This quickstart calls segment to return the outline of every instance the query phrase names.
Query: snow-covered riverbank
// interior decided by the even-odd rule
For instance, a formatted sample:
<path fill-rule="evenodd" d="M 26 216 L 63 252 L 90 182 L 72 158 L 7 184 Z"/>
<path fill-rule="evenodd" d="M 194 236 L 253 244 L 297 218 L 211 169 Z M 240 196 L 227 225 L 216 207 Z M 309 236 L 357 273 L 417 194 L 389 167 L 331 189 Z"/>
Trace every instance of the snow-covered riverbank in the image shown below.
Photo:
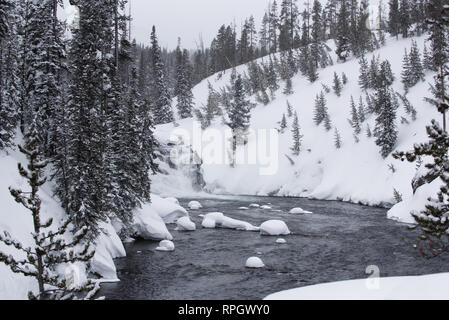
<path fill-rule="evenodd" d="M 0 167 L 2 168 L 0 176 L 0 202 L 2 206 L 0 213 L 0 232 L 6 231 L 27 246 L 32 246 L 32 238 L 31 233 L 33 229 L 32 218 L 29 212 L 22 206 L 14 201 L 7 189 L 11 186 L 25 190 L 29 187 L 17 171 L 17 162 L 26 163 L 26 160 L 21 153 L 15 150 L 9 150 L 9 155 L 4 152 L 0 152 Z M 138 235 L 144 239 L 161 240 L 173 238 L 166 226 L 165 222 L 175 221 L 179 217 L 188 215 L 186 210 L 172 201 L 153 195 L 151 204 L 144 205 L 141 209 L 137 210 L 134 227 Z M 101 277 L 101 281 L 118 281 L 114 259 L 127 255 L 121 240 L 117 234 L 120 230 L 120 225 L 109 222 L 102 223 L 101 227 L 105 232 L 99 236 L 96 242 L 96 253 L 92 261 L 92 271 L 96 273 Z M 29 290 L 35 290 L 37 285 L 34 279 L 15 274 L 4 264 L 0 262 L 0 299 L 26 299 Z M 64 212 L 60 204 L 53 195 L 52 185 L 49 181 L 41 188 L 40 195 L 42 202 L 42 214 L 45 219 L 54 218 L 56 224 L 64 218 Z M 21 253 L 12 247 L 7 247 L 0 243 L 0 250 L 16 257 L 21 257 Z M 79 266 L 80 272 L 84 272 L 83 266 Z M 87 276 L 81 274 L 81 280 Z"/>
<path fill-rule="evenodd" d="M 265 300 L 449 300 L 449 273 L 410 277 L 374 278 L 323 284 L 284 291 L 267 296 Z"/>

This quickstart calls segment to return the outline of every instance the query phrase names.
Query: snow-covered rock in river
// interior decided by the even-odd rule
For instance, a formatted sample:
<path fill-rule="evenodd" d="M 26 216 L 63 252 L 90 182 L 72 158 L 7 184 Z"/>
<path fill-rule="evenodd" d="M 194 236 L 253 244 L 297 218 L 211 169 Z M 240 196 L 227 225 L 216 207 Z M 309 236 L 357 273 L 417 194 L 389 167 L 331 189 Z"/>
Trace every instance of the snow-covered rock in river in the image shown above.
<path fill-rule="evenodd" d="M 260 205 L 258 204 L 250 204 L 249 207 L 252 208 L 260 208 Z"/>
<path fill-rule="evenodd" d="M 289 211 L 290 214 L 311 214 L 312 212 L 304 210 L 303 209 L 298 207 L 299 208 L 294 208 Z"/>
<path fill-rule="evenodd" d="M 141 208 L 136 210 L 133 227 L 135 231 L 136 235 L 146 240 L 172 240 L 173 238 L 167 228 L 165 223 L 159 214 L 156 212 L 151 204 L 144 204 Z"/>
<path fill-rule="evenodd" d="M 196 226 L 194 222 L 191 221 L 189 217 L 183 217 L 181 218 L 176 221 L 177 226 L 175 230 L 180 231 L 194 231 L 196 230 Z"/>
<path fill-rule="evenodd" d="M 158 214 L 162 218 L 165 223 L 169 224 L 174 223 L 181 217 L 188 216 L 188 212 L 182 207 L 178 204 L 175 203 L 171 200 L 164 199 L 156 195 L 152 194 L 151 199 L 151 206 Z"/>
<path fill-rule="evenodd" d="M 202 224 L 203 227 L 212 229 L 215 228 L 222 228 L 239 230 L 244 231 L 259 231 L 259 228 L 247 222 L 230 218 L 219 212 L 213 212 L 215 213 L 210 213 L 204 216 Z"/>
<path fill-rule="evenodd" d="M 267 205 L 265 205 L 260 207 L 260 208 L 264 210 L 270 210 L 273 208 Z"/>
<path fill-rule="evenodd" d="M 102 222 L 99 226 L 103 231 L 97 239 L 95 254 L 91 262 L 91 267 L 93 272 L 101 276 L 104 280 L 113 281 L 119 281 L 116 272 L 116 268 L 113 259 L 126 256 L 126 252 L 122 243 L 111 223 Z"/>
<path fill-rule="evenodd" d="M 192 210 L 198 210 L 202 208 L 203 208 L 203 207 L 200 202 L 196 201 L 191 201 L 190 203 L 189 201 L 188 207 Z"/>
<path fill-rule="evenodd" d="M 216 227 L 216 221 L 213 219 L 208 218 L 204 218 L 202 222 L 202 227 L 208 229 L 215 229 Z"/>
<path fill-rule="evenodd" d="M 276 240 L 276 243 L 279 244 L 285 244 L 288 242 L 284 239 L 280 238 Z"/>
<path fill-rule="evenodd" d="M 160 242 L 159 245 L 156 249 L 157 251 L 161 251 L 170 252 L 175 250 L 175 246 L 173 242 L 168 240 L 164 240 Z"/>
<path fill-rule="evenodd" d="M 271 220 L 263 223 L 260 227 L 260 229 L 261 235 L 276 236 L 284 235 L 288 235 L 291 233 L 285 222 L 280 220 Z"/>
<path fill-rule="evenodd" d="M 247 207 L 239 207 L 239 210 L 249 210 L 249 208 Z"/>
<path fill-rule="evenodd" d="M 415 224 L 416 222 L 412 215 L 412 211 L 418 213 L 424 210 L 427 204 L 429 204 L 428 198 L 436 199 L 441 187 L 445 183 L 439 178 L 429 184 L 425 184 L 417 189 L 416 193 L 406 198 L 401 202 L 397 204 L 390 209 L 387 214 L 388 218 L 394 220 L 405 223 Z"/>
<path fill-rule="evenodd" d="M 248 259 L 247 259 L 246 263 L 246 267 L 249 268 L 261 268 L 265 267 L 265 265 L 261 259 L 257 257 L 252 257 Z"/>

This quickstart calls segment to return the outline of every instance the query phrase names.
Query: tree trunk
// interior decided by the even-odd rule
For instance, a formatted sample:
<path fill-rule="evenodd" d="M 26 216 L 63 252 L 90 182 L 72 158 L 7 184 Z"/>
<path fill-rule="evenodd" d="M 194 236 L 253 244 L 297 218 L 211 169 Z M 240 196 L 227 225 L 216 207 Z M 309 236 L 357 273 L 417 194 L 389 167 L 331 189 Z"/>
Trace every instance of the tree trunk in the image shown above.
<path fill-rule="evenodd" d="M 114 25 L 115 31 L 115 55 L 115 64 L 116 68 L 118 68 L 119 62 L 119 42 L 118 38 L 119 34 L 118 9 L 118 0 L 116 0 L 114 6 L 114 12 L 115 18 L 114 16 L 115 23 L 115 27 Z"/>
<path fill-rule="evenodd" d="M 442 91 L 442 104 L 446 103 L 445 102 L 445 83 L 444 70 L 444 66 L 443 64 L 440 68 L 441 83 Z M 447 130 L 446 117 L 446 111 L 444 108 L 443 113 L 443 129 L 446 133 Z"/>

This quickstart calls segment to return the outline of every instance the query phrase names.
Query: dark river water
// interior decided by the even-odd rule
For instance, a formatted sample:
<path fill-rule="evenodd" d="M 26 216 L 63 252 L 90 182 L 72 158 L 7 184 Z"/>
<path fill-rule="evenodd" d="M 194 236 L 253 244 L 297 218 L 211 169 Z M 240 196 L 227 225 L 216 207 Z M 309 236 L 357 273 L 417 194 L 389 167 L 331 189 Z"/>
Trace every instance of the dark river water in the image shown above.
<path fill-rule="evenodd" d="M 150 299 L 155 300 L 186 299 L 190 300 L 205 299 L 262 299 L 273 292 L 321 283 L 366 278 L 365 270 L 370 265 L 378 265 L 382 277 L 416 275 L 444 272 L 448 271 L 449 257 L 440 257 L 433 260 L 426 260 L 420 257 L 410 244 L 416 237 L 416 233 L 408 230 L 405 225 L 387 219 L 385 209 L 367 207 L 348 203 L 320 201 L 294 198 L 250 197 L 227 197 L 229 198 L 201 199 L 204 209 L 190 212 L 191 218 L 197 225 L 197 232 L 174 232 L 175 225 L 169 225 L 177 249 L 173 252 L 155 252 L 158 242 L 140 241 L 126 245 L 127 257 L 115 260 L 121 282 L 102 285 L 102 295 L 109 299 Z M 270 219 L 284 220 L 294 235 L 284 237 L 288 243 L 283 245 L 276 244 L 277 237 L 265 237 L 256 232 L 247 232 L 222 229 L 202 229 L 199 215 L 218 211 L 230 217 L 247 221 L 257 226 Z M 245 269 L 246 259 L 253 256 L 259 256 L 267 266 L 262 269 Z M 269 204 L 274 209 L 282 212 L 257 209 L 243 211 L 238 208 L 252 203 Z M 289 209 L 300 207 L 314 214 L 289 215 Z M 180 199 L 184 208 L 191 199 Z"/>

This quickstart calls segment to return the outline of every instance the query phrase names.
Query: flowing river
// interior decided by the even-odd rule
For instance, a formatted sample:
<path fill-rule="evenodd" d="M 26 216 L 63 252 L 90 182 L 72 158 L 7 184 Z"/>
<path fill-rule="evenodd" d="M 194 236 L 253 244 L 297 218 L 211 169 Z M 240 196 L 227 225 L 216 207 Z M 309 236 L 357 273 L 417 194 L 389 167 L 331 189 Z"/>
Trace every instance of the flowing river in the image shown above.
<path fill-rule="evenodd" d="M 369 277 L 365 273 L 368 266 L 377 265 L 383 277 L 430 274 L 448 271 L 449 256 L 428 260 L 421 258 L 411 244 L 416 238 L 416 231 L 407 230 L 406 225 L 388 220 L 384 209 L 331 201 L 321 201 L 293 198 L 263 197 L 238 197 L 200 199 L 204 209 L 190 212 L 191 218 L 197 225 L 197 232 L 174 232 L 175 225 L 169 225 L 176 247 L 174 252 L 155 252 L 158 242 L 139 241 L 126 245 L 127 257 L 116 260 L 120 283 L 103 284 L 101 294 L 110 299 L 143 299 L 170 300 L 223 299 L 227 300 L 246 299 L 261 299 L 271 293 L 283 290 L 323 283 Z M 277 237 L 265 237 L 256 232 L 247 232 L 222 229 L 202 229 L 199 215 L 217 211 L 233 218 L 249 222 L 257 226 L 267 220 L 276 219 L 285 221 L 293 234 L 285 237 L 287 244 L 276 244 Z M 262 269 L 245 269 L 246 259 L 253 256 L 259 256 L 267 266 Z M 239 211 L 239 207 L 247 207 L 253 203 L 271 206 L 273 210 L 252 209 Z M 288 215 L 289 209 L 300 207 L 314 214 Z M 180 204 L 185 207 L 191 199 L 180 199 Z"/>

